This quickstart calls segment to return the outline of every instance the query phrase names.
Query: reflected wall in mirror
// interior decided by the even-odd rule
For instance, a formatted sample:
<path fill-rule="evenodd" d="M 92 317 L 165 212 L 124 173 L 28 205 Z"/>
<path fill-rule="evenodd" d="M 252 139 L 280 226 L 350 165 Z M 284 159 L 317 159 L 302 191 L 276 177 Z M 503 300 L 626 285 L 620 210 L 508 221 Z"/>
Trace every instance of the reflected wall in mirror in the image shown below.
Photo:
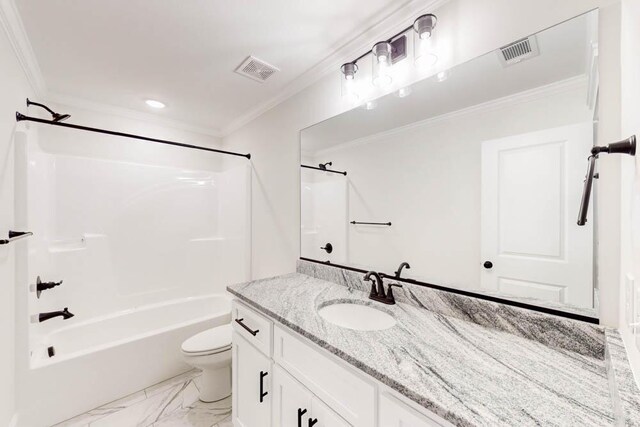
<path fill-rule="evenodd" d="M 409 96 L 388 95 L 377 100 L 377 109 L 357 108 L 303 130 L 301 137 L 302 164 L 316 168 L 301 168 L 301 255 L 306 258 L 392 274 L 403 260 L 412 265 L 403 275 L 426 283 L 513 299 L 531 304 L 572 310 L 570 306 L 592 310 L 597 294 L 594 282 L 594 221 L 591 212 L 585 227 L 576 224 L 587 158 L 594 141 L 597 112 L 598 73 L 597 60 L 597 11 L 593 11 L 521 40 L 517 48 L 500 49 L 413 84 Z"/>

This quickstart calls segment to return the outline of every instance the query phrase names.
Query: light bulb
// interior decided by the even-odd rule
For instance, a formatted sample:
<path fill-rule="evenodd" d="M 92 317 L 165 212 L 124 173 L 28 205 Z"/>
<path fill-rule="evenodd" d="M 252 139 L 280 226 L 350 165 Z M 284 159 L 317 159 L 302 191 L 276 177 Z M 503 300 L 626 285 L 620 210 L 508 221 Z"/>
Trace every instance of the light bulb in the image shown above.
<path fill-rule="evenodd" d="M 411 93 L 411 87 L 407 87 L 400 88 L 397 93 L 397 95 L 399 98 L 403 98 L 409 96 Z"/>
<path fill-rule="evenodd" d="M 448 70 L 444 70 L 439 72 L 436 77 L 439 82 L 443 82 L 448 79 L 449 75 L 449 71 Z"/>
<path fill-rule="evenodd" d="M 147 99 L 145 102 L 147 105 L 153 108 L 160 109 L 165 108 L 165 104 L 159 101 L 150 99 Z"/>

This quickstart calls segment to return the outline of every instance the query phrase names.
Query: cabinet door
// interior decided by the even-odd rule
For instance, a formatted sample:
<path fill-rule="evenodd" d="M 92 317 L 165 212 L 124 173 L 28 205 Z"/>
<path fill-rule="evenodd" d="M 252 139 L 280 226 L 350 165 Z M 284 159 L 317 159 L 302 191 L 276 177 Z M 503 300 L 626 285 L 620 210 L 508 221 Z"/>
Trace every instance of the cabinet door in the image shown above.
<path fill-rule="evenodd" d="M 233 399 L 233 418 L 235 427 L 271 427 L 271 405 L 272 397 L 270 387 L 272 380 L 272 361 L 234 331 L 233 338 Z"/>
<path fill-rule="evenodd" d="M 311 414 L 312 396 L 307 389 L 280 367 L 276 365 L 274 369 L 273 388 L 273 425 L 287 427 L 308 427 L 309 419 Z"/>
<path fill-rule="evenodd" d="M 379 426 L 390 427 L 440 427 L 444 425 L 432 420 L 414 410 L 403 403 L 384 393 L 381 392 L 379 402 Z"/>
<path fill-rule="evenodd" d="M 332 410 L 323 402 L 314 396 L 312 399 L 312 405 L 311 416 L 308 424 L 303 427 L 348 427 L 352 426 L 348 423 Z"/>

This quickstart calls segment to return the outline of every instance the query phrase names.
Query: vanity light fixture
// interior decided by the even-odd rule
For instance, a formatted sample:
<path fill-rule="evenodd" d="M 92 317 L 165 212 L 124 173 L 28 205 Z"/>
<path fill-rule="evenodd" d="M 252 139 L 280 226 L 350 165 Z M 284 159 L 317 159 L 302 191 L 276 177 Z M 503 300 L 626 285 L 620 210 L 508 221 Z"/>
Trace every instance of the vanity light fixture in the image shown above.
<path fill-rule="evenodd" d="M 407 57 L 407 32 L 414 29 L 414 60 L 416 65 L 428 67 L 435 65 L 438 59 L 432 44 L 432 34 L 438 18 L 432 14 L 425 14 L 418 17 L 413 24 L 405 28 L 389 38 L 375 44 L 370 51 L 366 52 L 355 59 L 341 66 L 342 77 L 341 82 L 342 96 L 353 99 L 358 97 L 353 86 L 358 68 L 357 62 L 372 53 L 372 81 L 375 87 L 384 87 L 390 85 L 393 80 L 391 73 L 392 66 Z"/>
<path fill-rule="evenodd" d="M 159 101 L 151 99 L 147 99 L 145 102 L 148 106 L 156 109 L 160 109 L 165 108 L 165 104 Z"/>

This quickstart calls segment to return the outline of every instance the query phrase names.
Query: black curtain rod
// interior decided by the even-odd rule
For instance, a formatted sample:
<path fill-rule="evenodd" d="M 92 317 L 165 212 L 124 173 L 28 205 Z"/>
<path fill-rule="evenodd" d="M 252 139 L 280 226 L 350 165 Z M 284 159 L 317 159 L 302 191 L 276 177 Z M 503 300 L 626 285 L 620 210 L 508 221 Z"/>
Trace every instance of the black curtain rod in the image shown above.
<path fill-rule="evenodd" d="M 327 169 L 323 169 L 318 167 L 315 167 L 307 165 L 301 165 L 302 168 L 305 168 L 317 170 L 321 171 L 326 172 L 341 174 L 346 176 L 348 172 L 344 171 L 339 171 Z"/>
<path fill-rule="evenodd" d="M 69 128 L 92 132 L 141 140 L 169 145 L 206 151 L 242 157 L 249 159 L 251 158 L 251 154 L 245 154 L 210 148 L 188 144 L 154 138 L 138 135 L 102 129 L 60 122 L 56 122 L 28 116 L 16 112 L 16 122 L 29 121 L 56 126 Z"/>

